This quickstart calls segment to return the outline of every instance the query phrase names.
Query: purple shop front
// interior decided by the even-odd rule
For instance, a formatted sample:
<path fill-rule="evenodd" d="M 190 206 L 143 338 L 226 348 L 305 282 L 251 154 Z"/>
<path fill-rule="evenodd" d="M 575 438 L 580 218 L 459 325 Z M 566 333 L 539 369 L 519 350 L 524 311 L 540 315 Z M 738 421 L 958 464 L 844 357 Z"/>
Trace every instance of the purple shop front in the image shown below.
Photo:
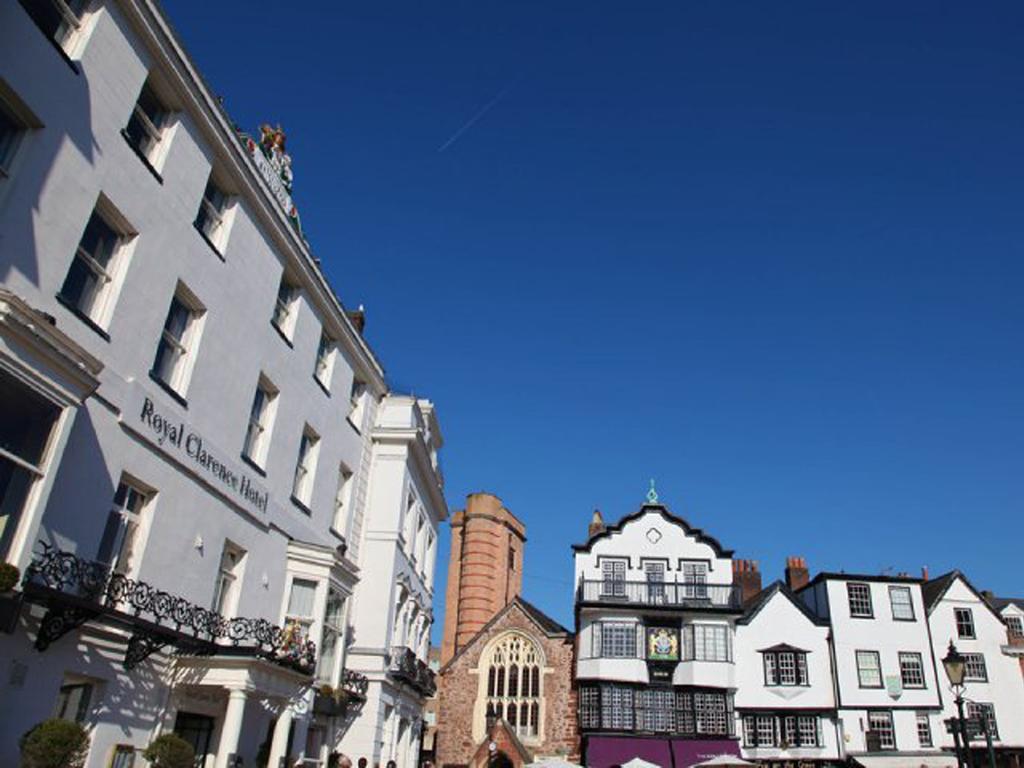
<path fill-rule="evenodd" d="M 695 764 L 722 754 L 740 756 L 738 741 L 729 739 L 713 740 L 699 740 L 596 736 L 587 739 L 585 764 L 589 768 L 611 768 L 622 765 L 636 757 L 664 768 L 690 768 Z"/>

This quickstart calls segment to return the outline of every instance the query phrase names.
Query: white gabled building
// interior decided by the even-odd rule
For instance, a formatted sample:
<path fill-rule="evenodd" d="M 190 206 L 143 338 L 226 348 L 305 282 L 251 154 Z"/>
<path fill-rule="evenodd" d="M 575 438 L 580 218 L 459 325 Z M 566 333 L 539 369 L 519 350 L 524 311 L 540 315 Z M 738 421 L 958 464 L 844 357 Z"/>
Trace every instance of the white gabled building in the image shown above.
<path fill-rule="evenodd" d="M 346 312 L 298 227 L 283 132 L 266 126 L 257 140 L 240 135 L 202 78 L 155 0 L 20 0 L 0 5 L 0 559 L 18 565 L 26 578 L 13 593 L 0 595 L 0 765 L 16 765 L 19 736 L 53 715 L 82 722 L 91 734 L 88 768 L 127 768 L 155 735 L 174 730 L 193 744 L 203 768 L 286 758 L 321 766 L 351 732 L 387 734 L 389 705 L 413 728 L 421 689 L 433 685 L 415 659 L 425 660 L 438 522 L 446 515 L 436 458 L 442 440 L 431 403 L 390 392 L 381 365 L 363 337 L 361 313 Z M 391 645 L 411 649 L 401 660 L 416 678 L 380 693 L 380 666 L 395 663 Z M 374 734 L 368 757 L 394 756 L 402 768 L 415 764 L 383 736 Z M 390 734 L 413 753 L 396 716 Z M 376 615 L 400 628 L 377 632 Z"/>
<path fill-rule="evenodd" d="M 768 765 L 792 763 L 831 765 L 845 759 L 833 684 L 829 624 L 815 615 L 779 580 L 746 603 L 744 615 L 736 621 L 735 651 L 737 671 L 735 705 L 743 757 Z"/>
<path fill-rule="evenodd" d="M 907 577 L 820 573 L 796 593 L 813 614 L 829 622 L 838 715 L 845 754 L 865 768 L 891 768 L 895 766 L 929 766 L 953 768 L 956 757 L 941 751 L 942 680 L 932 653 L 932 643 L 919 579 Z"/>
<path fill-rule="evenodd" d="M 732 552 L 723 548 L 717 540 L 671 513 L 653 494 L 641 509 L 607 528 L 596 514 L 587 543 L 575 546 L 577 657 L 575 673 L 578 690 L 579 723 L 585 764 L 597 768 L 621 765 L 636 757 L 658 764 L 686 768 L 701 760 L 722 753 L 738 755 L 733 700 L 738 682 L 734 652 L 736 621 L 743 613 L 740 587 L 733 581 Z"/>
<path fill-rule="evenodd" d="M 935 657 L 940 665 L 951 643 L 966 659 L 964 683 L 965 717 L 986 718 L 992 731 L 994 752 L 1000 765 L 1020 765 L 1024 757 L 1024 684 L 1015 645 L 1011 647 L 1007 624 L 997 609 L 957 570 L 923 583 L 923 590 Z M 989 765 L 985 739 L 980 737 L 971 743 L 974 766 Z M 947 692 L 944 698 L 943 718 L 957 717 L 952 692 Z M 953 738 L 942 729 L 941 744 L 949 749 L 954 746 Z"/>

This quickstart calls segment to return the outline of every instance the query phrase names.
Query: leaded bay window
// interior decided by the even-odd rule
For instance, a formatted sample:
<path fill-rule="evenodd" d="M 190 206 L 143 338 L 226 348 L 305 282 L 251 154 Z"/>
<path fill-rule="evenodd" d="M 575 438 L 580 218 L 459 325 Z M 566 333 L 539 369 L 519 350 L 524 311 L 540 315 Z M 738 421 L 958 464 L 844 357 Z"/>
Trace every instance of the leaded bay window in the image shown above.
<path fill-rule="evenodd" d="M 804 715 L 781 713 L 760 713 L 743 715 L 743 734 L 744 746 L 750 748 L 779 748 L 784 749 L 818 747 L 822 746 L 818 716 L 813 714 Z"/>
<path fill-rule="evenodd" d="M 194 225 L 204 236 L 207 240 L 219 253 L 223 252 L 227 237 L 227 228 L 225 219 L 231 196 L 219 186 L 211 172 L 203 193 L 197 213 Z"/>
<path fill-rule="evenodd" d="M 127 476 L 122 476 L 116 491 L 98 549 L 97 561 L 105 565 L 114 573 L 128 575 L 136 568 L 141 540 L 142 515 L 150 500 L 152 492 L 144 488 L 138 483 Z"/>
<path fill-rule="evenodd" d="M 319 435 L 307 425 L 301 436 L 293 483 L 292 495 L 294 499 L 307 508 L 311 500 L 313 483 L 315 473 L 317 456 L 319 449 Z"/>
<path fill-rule="evenodd" d="M 891 586 L 889 588 L 889 592 L 892 615 L 893 620 L 908 621 L 913 621 L 915 617 L 913 606 L 911 588 L 904 586 Z"/>
<path fill-rule="evenodd" d="M 925 683 L 923 663 L 921 654 L 916 652 L 899 652 L 898 657 L 901 674 L 902 687 L 907 688 L 925 688 Z"/>
<path fill-rule="evenodd" d="M 868 721 L 869 733 L 873 735 L 879 749 L 886 750 L 896 750 L 896 740 L 892 712 L 888 710 L 878 710 L 868 712 Z M 869 750 L 874 746 L 869 738 Z"/>
<path fill-rule="evenodd" d="M 762 651 L 764 668 L 765 684 L 769 686 L 809 686 L 807 662 L 807 652 L 787 646 L 781 645 Z"/>
<path fill-rule="evenodd" d="M 102 327 L 106 325 L 115 292 L 116 279 L 120 263 L 126 250 L 126 244 L 130 236 L 124 226 L 115 226 L 115 220 L 119 218 L 103 196 L 91 214 L 73 257 L 67 274 L 58 295 L 60 301 L 96 326 Z"/>
<path fill-rule="evenodd" d="M 631 622 L 621 622 L 603 621 L 595 624 L 595 638 L 597 642 L 597 656 L 607 658 L 638 658 L 637 640 L 638 624 Z"/>
<path fill-rule="evenodd" d="M 147 79 L 144 83 L 123 134 L 133 148 L 152 169 L 157 166 L 162 157 L 166 127 L 169 121 L 170 109 L 164 105 L 156 91 L 151 79 Z"/>
<path fill-rule="evenodd" d="M 278 396 L 278 391 L 268 379 L 261 375 L 258 382 L 250 412 L 243 449 L 243 456 L 260 467 L 264 466 L 270 442 L 273 418 Z"/>
<path fill-rule="evenodd" d="M 859 686 L 863 688 L 882 688 L 882 677 L 880 665 L 880 654 L 876 651 L 856 651 L 856 663 L 858 676 Z"/>
<path fill-rule="evenodd" d="M 205 311 L 195 298 L 180 282 L 178 288 L 172 299 L 158 343 L 152 371 L 153 377 L 178 395 L 183 396 L 190 376 L 198 343 L 200 320 Z"/>
<path fill-rule="evenodd" d="M 851 617 L 866 618 L 873 618 L 873 609 L 871 596 L 870 585 L 866 583 L 856 582 L 848 582 L 847 587 L 850 615 Z"/>
<path fill-rule="evenodd" d="M 36 481 L 42 478 L 47 449 L 53 429 L 60 414 L 58 406 L 12 377 L 0 372 L 0 562 L 8 558 L 32 489 Z"/>
<path fill-rule="evenodd" d="M 731 695 L 721 691 L 631 686 L 626 683 L 581 683 L 579 702 L 581 727 L 586 730 L 653 732 L 691 736 L 699 735 L 729 737 L 733 731 L 733 708 Z"/>
<path fill-rule="evenodd" d="M 732 662 L 731 634 L 727 625 L 698 624 L 689 624 L 683 628 L 683 659 L 687 660 Z"/>

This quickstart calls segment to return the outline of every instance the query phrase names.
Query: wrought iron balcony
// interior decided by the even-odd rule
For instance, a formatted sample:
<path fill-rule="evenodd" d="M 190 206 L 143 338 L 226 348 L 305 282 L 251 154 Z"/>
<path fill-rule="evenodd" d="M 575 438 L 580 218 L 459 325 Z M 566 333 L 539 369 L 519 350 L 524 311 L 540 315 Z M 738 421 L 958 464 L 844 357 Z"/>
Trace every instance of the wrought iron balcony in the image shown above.
<path fill-rule="evenodd" d="M 304 638 L 299 624 L 277 627 L 264 619 L 226 617 L 145 583 L 114 572 L 106 565 L 84 559 L 41 542 L 42 552 L 35 555 L 24 576 L 23 585 L 26 600 L 46 606 L 46 610 L 34 646 L 42 652 L 65 634 L 90 620 L 100 618 L 126 627 L 132 631 L 125 653 L 124 668 L 131 670 L 154 652 L 170 646 L 183 653 L 201 655 L 224 654 L 251 655 L 266 659 L 304 674 L 312 674 L 316 661 L 316 648 L 313 642 Z"/>
<path fill-rule="evenodd" d="M 741 610 L 741 587 L 735 585 L 609 580 L 584 580 L 580 582 L 576 595 L 577 604 L 643 605 L 643 606 L 700 610 L 704 609 L 723 610 Z"/>
<path fill-rule="evenodd" d="M 436 691 L 435 675 L 428 665 L 416 657 L 415 653 L 407 647 L 397 646 L 392 649 L 390 656 L 389 673 L 394 677 L 407 683 L 423 695 L 428 697 L 433 695 Z"/>
<path fill-rule="evenodd" d="M 316 689 L 313 709 L 316 714 L 332 717 L 340 716 L 362 707 L 366 699 L 366 693 L 368 686 L 368 678 L 360 673 L 345 668 L 343 671 L 340 685 L 336 688 L 329 685 L 323 685 Z"/>

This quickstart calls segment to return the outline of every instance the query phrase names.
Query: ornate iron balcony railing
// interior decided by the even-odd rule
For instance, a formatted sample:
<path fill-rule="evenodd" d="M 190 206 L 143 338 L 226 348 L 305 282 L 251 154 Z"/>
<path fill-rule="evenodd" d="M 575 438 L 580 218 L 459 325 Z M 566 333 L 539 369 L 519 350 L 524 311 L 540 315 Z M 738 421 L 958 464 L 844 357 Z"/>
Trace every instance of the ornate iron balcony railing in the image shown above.
<path fill-rule="evenodd" d="M 392 649 L 390 656 L 389 673 L 396 678 L 404 681 L 425 696 L 432 696 L 436 691 L 436 684 L 435 675 L 428 665 L 416 657 L 415 653 L 409 647 L 397 646 Z"/>
<path fill-rule="evenodd" d="M 626 604 L 673 608 L 700 609 L 740 609 L 742 604 L 740 587 L 733 585 L 610 580 L 584 580 L 580 582 L 577 592 L 577 603 Z"/>
<path fill-rule="evenodd" d="M 89 561 L 40 541 L 43 550 L 35 556 L 26 571 L 23 582 L 26 599 L 47 606 L 47 611 L 41 622 L 35 645 L 40 652 L 64 635 L 87 621 L 100 617 L 127 626 L 132 632 L 125 653 L 124 665 L 129 671 L 154 652 L 168 646 L 189 654 L 235 653 L 258 656 L 306 674 L 312 674 L 316 661 L 316 645 L 304 637 L 302 628 L 296 622 L 280 628 L 266 620 L 241 617 L 229 618 L 160 589 L 113 571 L 105 564 Z"/>

